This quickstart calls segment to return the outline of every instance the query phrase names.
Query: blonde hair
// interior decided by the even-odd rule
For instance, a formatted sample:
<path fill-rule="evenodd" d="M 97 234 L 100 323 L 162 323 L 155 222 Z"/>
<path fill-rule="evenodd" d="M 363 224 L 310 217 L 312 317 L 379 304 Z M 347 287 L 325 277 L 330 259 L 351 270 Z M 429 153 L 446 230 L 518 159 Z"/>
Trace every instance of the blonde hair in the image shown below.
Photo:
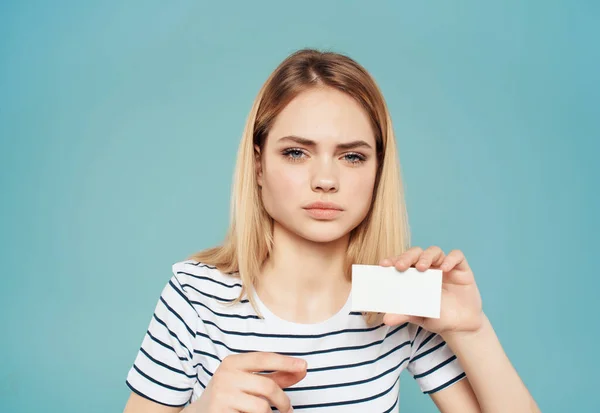
<path fill-rule="evenodd" d="M 230 226 L 223 245 L 197 252 L 188 258 L 216 267 L 221 271 L 241 278 L 243 287 L 239 297 L 230 304 L 235 304 L 247 295 L 254 309 L 260 314 L 252 294 L 248 294 L 248 288 L 255 286 L 263 263 L 272 251 L 273 243 L 272 233 L 273 221 L 264 208 L 257 183 L 255 145 L 262 149 L 266 138 L 276 117 L 290 101 L 302 92 L 314 87 L 330 87 L 343 92 L 357 101 L 364 109 L 370 119 L 375 136 L 378 164 L 371 208 L 364 220 L 351 232 L 346 259 L 345 271 L 350 281 L 352 264 L 378 264 L 381 259 L 401 254 L 410 246 L 410 235 L 399 162 L 391 119 L 383 96 L 375 81 L 363 67 L 347 56 L 329 51 L 323 52 L 313 49 L 302 49 L 288 56 L 268 78 L 258 93 L 246 122 L 238 152 L 231 199 Z M 381 322 L 381 313 L 363 313 L 369 325 Z"/>

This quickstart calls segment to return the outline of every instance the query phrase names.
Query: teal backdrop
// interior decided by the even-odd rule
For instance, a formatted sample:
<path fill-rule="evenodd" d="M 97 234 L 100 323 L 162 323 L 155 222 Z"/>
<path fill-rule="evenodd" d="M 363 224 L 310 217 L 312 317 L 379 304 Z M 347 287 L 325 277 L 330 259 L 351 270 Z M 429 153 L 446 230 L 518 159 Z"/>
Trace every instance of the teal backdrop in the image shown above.
<path fill-rule="evenodd" d="M 2 268 L 0 294 L 0 412 L 121 412 L 129 393 L 125 380 L 174 262 L 221 241 L 228 225 L 230 186 L 236 150 L 251 103 L 266 77 L 289 53 L 306 46 L 345 52 L 372 72 L 387 98 L 397 135 L 414 245 L 463 250 L 474 270 L 488 315 L 509 357 L 544 412 L 597 412 L 599 318 L 599 141 L 600 5 L 592 1 L 412 2 L 304 1 L 300 2 L 100 1 L 4 1 L 0 2 L 0 238 Z M 435 412 L 435 406 L 405 371 L 401 383 L 401 412 Z"/>

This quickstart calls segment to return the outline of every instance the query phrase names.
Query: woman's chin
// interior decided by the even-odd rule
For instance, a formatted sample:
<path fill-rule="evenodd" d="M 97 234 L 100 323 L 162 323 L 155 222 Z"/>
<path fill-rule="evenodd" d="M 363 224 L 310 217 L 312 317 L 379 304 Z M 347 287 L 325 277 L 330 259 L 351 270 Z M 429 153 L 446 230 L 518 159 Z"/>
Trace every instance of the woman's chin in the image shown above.
<path fill-rule="evenodd" d="M 335 221 L 334 220 L 324 221 L 311 220 L 308 222 L 302 221 L 300 222 L 296 221 L 290 225 L 286 225 L 281 222 L 275 221 L 278 227 L 292 236 L 314 243 L 330 243 L 340 241 L 348 236 L 353 227 L 349 226 L 347 222 Z"/>
<path fill-rule="evenodd" d="M 306 228 L 296 234 L 310 242 L 321 243 L 331 243 L 339 240 L 347 235 L 348 235 L 349 231 L 345 231 L 342 229 L 327 228 L 323 228 L 313 229 Z"/>

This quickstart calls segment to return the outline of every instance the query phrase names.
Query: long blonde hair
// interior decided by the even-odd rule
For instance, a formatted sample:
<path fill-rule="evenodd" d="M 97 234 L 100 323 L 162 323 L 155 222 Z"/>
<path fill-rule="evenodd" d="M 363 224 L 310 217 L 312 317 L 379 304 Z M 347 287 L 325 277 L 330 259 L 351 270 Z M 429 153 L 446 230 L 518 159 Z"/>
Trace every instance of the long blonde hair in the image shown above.
<path fill-rule="evenodd" d="M 216 267 L 221 271 L 241 278 L 243 287 L 239 297 L 230 304 L 238 303 L 246 295 L 256 311 L 260 314 L 252 294 L 248 294 L 248 288 L 255 286 L 263 263 L 272 251 L 273 243 L 273 220 L 265 211 L 257 184 L 255 145 L 262 149 L 266 138 L 276 117 L 291 100 L 302 92 L 315 87 L 330 87 L 346 93 L 362 106 L 370 119 L 375 136 L 378 162 L 372 205 L 365 219 L 351 232 L 346 259 L 345 271 L 350 281 L 352 264 L 378 264 L 381 259 L 400 254 L 408 249 L 410 242 L 410 234 L 400 168 L 391 118 L 381 91 L 372 77 L 362 66 L 347 56 L 329 51 L 324 52 L 313 49 L 302 49 L 288 56 L 268 78 L 258 93 L 246 122 L 237 157 L 231 201 L 230 226 L 223 245 L 197 252 L 188 258 Z M 369 324 L 381 321 L 380 315 L 376 313 L 364 313 Z"/>

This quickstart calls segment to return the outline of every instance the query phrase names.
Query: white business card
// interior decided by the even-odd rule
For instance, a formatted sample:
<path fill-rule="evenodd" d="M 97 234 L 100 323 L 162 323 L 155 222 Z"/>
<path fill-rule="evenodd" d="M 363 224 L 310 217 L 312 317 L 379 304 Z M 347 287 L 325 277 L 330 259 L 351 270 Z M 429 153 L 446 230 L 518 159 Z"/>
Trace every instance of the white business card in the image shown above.
<path fill-rule="evenodd" d="M 352 286 L 351 293 L 352 311 L 363 311 L 389 313 L 439 318 L 440 314 L 442 286 L 442 269 L 429 269 L 422 272 L 413 267 L 402 272 L 393 267 L 384 267 L 376 265 L 360 265 L 354 264 L 352 268 Z"/>

